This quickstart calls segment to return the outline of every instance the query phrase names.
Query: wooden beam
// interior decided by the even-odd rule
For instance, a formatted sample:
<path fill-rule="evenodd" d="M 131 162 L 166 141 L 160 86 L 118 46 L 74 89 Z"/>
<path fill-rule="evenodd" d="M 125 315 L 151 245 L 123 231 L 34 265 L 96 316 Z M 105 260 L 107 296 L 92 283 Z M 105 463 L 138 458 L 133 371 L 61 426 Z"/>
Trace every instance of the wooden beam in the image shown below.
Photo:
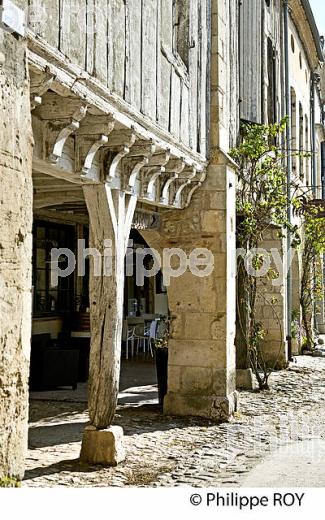
<path fill-rule="evenodd" d="M 93 186 L 84 186 L 84 194 L 88 210 L 90 222 L 90 246 L 97 249 L 101 254 L 101 273 L 95 272 L 95 262 L 91 260 L 90 281 L 89 289 L 90 297 L 91 340 L 89 391 L 89 415 L 91 424 L 98 429 L 105 429 L 112 424 L 116 410 L 119 387 L 122 325 L 123 319 L 123 300 L 125 271 L 124 262 L 130 230 L 136 205 L 137 197 L 118 190 L 111 190 L 108 184 Z M 112 240 L 112 268 L 111 273 L 104 272 L 105 263 L 103 254 L 106 240 Z"/>
<path fill-rule="evenodd" d="M 34 219 L 44 220 L 54 222 L 66 224 L 70 224 L 78 223 L 88 225 L 89 223 L 88 213 L 84 215 L 69 212 L 63 211 L 65 210 L 56 211 L 52 209 L 40 209 L 34 210 Z"/>
<path fill-rule="evenodd" d="M 66 203 L 70 204 L 76 202 L 84 202 L 82 191 L 79 195 L 74 195 L 70 193 L 61 194 L 63 192 L 53 192 L 46 195 L 43 193 L 38 195 L 34 195 L 33 205 L 34 209 L 38 209 L 47 208 L 53 206 L 61 205 Z"/>

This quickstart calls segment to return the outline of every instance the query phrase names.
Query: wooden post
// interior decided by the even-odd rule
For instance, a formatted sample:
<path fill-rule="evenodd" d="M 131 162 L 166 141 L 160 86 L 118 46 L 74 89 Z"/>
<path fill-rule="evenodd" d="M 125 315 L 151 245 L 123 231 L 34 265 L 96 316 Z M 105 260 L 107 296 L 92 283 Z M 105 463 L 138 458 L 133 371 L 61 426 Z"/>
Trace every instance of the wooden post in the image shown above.
<path fill-rule="evenodd" d="M 89 413 L 91 425 L 98 430 L 105 429 L 112 424 L 116 409 L 119 386 L 123 308 L 124 276 L 125 276 L 124 261 L 130 231 L 137 200 L 137 196 L 128 194 L 123 191 L 111 189 L 107 183 L 99 185 L 87 185 L 83 188 L 90 219 L 90 247 L 97 249 L 101 255 L 101 272 L 95 272 L 96 262 L 91 261 L 90 282 L 91 351 L 90 356 L 89 399 Z M 105 258 L 103 254 L 106 244 L 106 252 L 110 252 L 106 240 L 111 240 L 112 266 L 111 274 L 104 272 Z"/>

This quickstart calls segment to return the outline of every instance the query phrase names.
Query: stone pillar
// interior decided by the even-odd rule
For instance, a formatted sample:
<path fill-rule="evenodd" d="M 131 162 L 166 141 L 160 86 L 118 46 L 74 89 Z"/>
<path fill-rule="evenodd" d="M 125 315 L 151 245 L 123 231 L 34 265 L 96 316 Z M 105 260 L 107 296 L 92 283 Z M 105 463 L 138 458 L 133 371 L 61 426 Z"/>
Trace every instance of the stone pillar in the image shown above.
<path fill-rule="evenodd" d="M 179 216 L 182 222 L 192 222 L 192 228 L 189 233 L 180 227 L 180 231 L 177 235 L 177 244 L 188 252 L 193 248 L 208 248 L 214 255 L 214 272 L 206 278 L 200 278 L 189 272 L 182 276 L 173 280 L 168 292 L 170 311 L 175 320 L 169 348 L 168 392 L 164 404 L 164 413 L 174 415 L 196 415 L 224 421 L 236 410 L 235 373 L 235 281 L 232 258 L 235 248 L 235 218 L 232 209 L 234 208 L 235 182 L 233 171 L 225 165 L 210 165 L 208 179 L 203 190 L 198 194 L 193 207 L 188 216 Z"/>
<path fill-rule="evenodd" d="M 235 173 L 221 154 L 209 167 L 207 180 L 194 197 L 189 208 L 182 211 L 169 211 L 162 214 L 162 228 L 160 233 L 147 231 L 142 233 L 150 246 L 161 252 L 162 248 L 181 248 L 188 256 L 195 248 L 206 248 L 212 253 L 214 261 L 214 270 L 209 276 L 202 278 L 195 275 L 189 269 L 179 277 L 172 278 L 168 291 L 169 310 L 172 317 L 172 329 L 169 343 L 168 392 L 164 401 L 164 413 L 170 415 L 184 416 L 188 415 L 205 417 L 215 420 L 227 420 L 236 409 L 236 387 L 235 348 L 235 272 L 233 259 L 235 254 Z"/>
<path fill-rule="evenodd" d="M 292 262 L 292 298 L 293 326 L 292 349 L 292 354 L 294 355 L 299 354 L 301 350 L 300 331 L 302 323 L 301 322 L 300 290 L 301 284 L 301 262 L 299 256 L 299 251 L 295 249 L 294 256 Z"/>
<path fill-rule="evenodd" d="M 275 369 L 281 369 L 287 366 L 288 361 L 288 357 L 286 335 L 286 317 L 285 284 L 286 277 L 285 272 L 284 242 L 281 236 L 281 229 L 275 227 L 271 227 L 264 235 L 264 239 L 259 246 L 270 255 L 271 263 L 270 267 L 276 273 L 277 277 L 273 280 L 265 276 L 258 279 L 257 318 L 261 322 L 266 333 L 262 349 L 263 357 L 269 367 Z M 274 262 L 275 254 L 279 262 Z"/>
<path fill-rule="evenodd" d="M 317 267 L 319 279 L 320 279 L 322 288 L 321 293 L 316 300 L 315 304 L 316 310 L 316 324 L 317 330 L 319 334 L 325 334 L 325 279 L 324 256 L 322 255 L 317 262 L 318 266 Z"/>
<path fill-rule="evenodd" d="M 28 386 L 31 326 L 31 268 L 32 246 L 32 149 L 33 145 L 29 96 L 29 81 L 26 54 L 26 44 L 24 40 L 6 32 L 0 28 L 0 477 L 9 476 L 19 479 L 23 478 L 25 452 L 27 448 Z"/>
<path fill-rule="evenodd" d="M 245 285 L 246 268 L 243 259 L 239 258 L 237 262 L 236 305 L 236 336 L 235 340 L 236 350 L 236 385 L 238 389 L 242 389 L 251 390 L 255 388 L 255 382 L 252 369 L 251 370 L 248 355 L 248 348 L 245 333 L 247 327 L 248 317 L 247 312 L 243 304 L 246 300 L 247 296 Z"/>

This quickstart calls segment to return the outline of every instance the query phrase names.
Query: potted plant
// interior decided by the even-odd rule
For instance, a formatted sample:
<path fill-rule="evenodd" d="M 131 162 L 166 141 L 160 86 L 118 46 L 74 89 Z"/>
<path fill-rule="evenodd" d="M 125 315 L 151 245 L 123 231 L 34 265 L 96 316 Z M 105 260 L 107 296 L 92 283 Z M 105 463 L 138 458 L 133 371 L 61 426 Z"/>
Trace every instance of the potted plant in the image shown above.
<path fill-rule="evenodd" d="M 168 344 L 170 332 L 170 321 L 168 317 L 162 317 L 158 322 L 157 326 L 156 337 L 154 341 L 156 364 L 157 377 L 158 387 L 158 393 L 159 405 L 163 406 L 164 397 L 167 393 L 168 379 Z"/>

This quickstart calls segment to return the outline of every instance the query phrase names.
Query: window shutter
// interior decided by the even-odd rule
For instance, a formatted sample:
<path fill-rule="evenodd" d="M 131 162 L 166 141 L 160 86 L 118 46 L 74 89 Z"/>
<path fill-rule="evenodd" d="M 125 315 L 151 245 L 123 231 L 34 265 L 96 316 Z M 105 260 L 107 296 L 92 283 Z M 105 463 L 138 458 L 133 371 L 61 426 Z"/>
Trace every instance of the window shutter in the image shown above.
<path fill-rule="evenodd" d="M 256 123 L 262 123 L 262 0 L 242 0 L 240 8 L 240 96 L 241 100 L 240 107 L 240 118 L 246 120 Z"/>

